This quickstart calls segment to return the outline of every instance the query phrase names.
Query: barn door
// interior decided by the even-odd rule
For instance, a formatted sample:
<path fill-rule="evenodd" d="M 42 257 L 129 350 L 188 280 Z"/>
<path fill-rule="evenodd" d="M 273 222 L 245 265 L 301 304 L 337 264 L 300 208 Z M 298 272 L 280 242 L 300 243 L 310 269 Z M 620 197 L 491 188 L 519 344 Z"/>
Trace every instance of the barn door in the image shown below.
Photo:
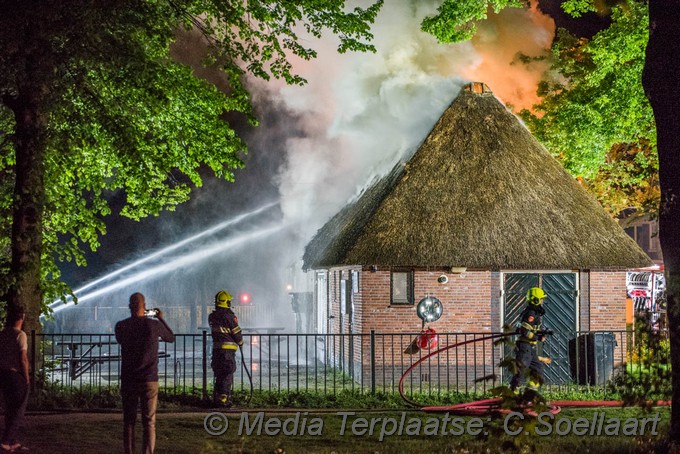
<path fill-rule="evenodd" d="M 546 313 L 544 324 L 555 333 L 544 343 L 543 353 L 554 361 L 545 369 L 545 377 L 548 383 L 562 384 L 572 381 L 569 353 L 569 341 L 575 337 L 577 329 L 577 277 L 575 273 L 558 273 L 554 274 L 543 274 L 542 279 L 542 287 L 548 296 L 544 304 Z"/>
<path fill-rule="evenodd" d="M 574 338 L 577 325 L 577 277 L 575 273 L 505 273 L 504 278 L 504 324 L 514 326 L 519 325 L 519 318 L 526 305 L 525 296 L 528 289 L 537 286 L 542 288 L 549 295 L 544 304 L 546 313 L 543 319 L 543 326 L 554 331 L 554 335 L 548 338 L 539 351 L 539 355 L 548 356 L 552 359 L 552 363 L 544 368 L 546 383 L 559 384 L 567 383 L 572 381 L 569 358 L 569 340 Z M 506 355 L 514 353 L 506 348 Z"/>
<path fill-rule="evenodd" d="M 540 274 L 535 274 L 513 273 L 504 275 L 504 293 L 505 297 L 504 314 L 504 324 L 516 327 L 519 323 L 519 318 L 525 307 L 525 297 L 527 292 L 530 288 L 540 286 Z"/>

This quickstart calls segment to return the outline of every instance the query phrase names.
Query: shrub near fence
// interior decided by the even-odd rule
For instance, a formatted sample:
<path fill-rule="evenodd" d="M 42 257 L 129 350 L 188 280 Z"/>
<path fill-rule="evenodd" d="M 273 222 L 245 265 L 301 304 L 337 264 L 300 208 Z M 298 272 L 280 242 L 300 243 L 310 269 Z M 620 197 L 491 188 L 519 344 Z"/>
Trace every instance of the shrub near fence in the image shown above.
<path fill-rule="evenodd" d="M 411 355 L 404 352 L 418 333 L 372 333 L 366 334 L 292 334 L 244 333 L 243 360 L 235 375 L 235 385 L 245 390 L 250 386 L 247 371 L 251 373 L 254 389 L 271 392 L 298 391 L 332 394 L 347 390 L 369 393 L 379 392 L 397 393 L 400 379 L 411 366 L 431 352 L 423 349 Z M 447 349 L 422 361 L 403 381 L 406 393 L 435 395 L 446 393 L 482 394 L 508 381 L 508 374 L 499 367 L 505 349 L 490 339 L 476 342 L 492 333 L 440 333 L 438 348 L 471 341 L 460 347 Z M 112 334 L 33 334 L 35 348 L 31 352 L 32 370 L 39 368 L 39 380 L 67 387 L 89 386 L 100 389 L 119 385 L 120 349 Z M 649 373 L 662 373 L 670 368 L 662 357 L 649 354 L 649 346 L 633 345 L 631 331 L 574 333 L 568 357 L 555 358 L 552 367 L 559 361 L 559 368 L 570 371 L 569 379 L 555 383 L 547 382 L 544 389 L 558 391 L 600 388 L 604 391 L 616 376 L 627 373 L 634 379 L 636 351 L 645 352 L 645 358 L 658 358 L 663 368 L 650 368 L 649 361 L 645 364 L 646 375 L 636 374 L 641 379 L 649 379 Z M 207 331 L 196 334 L 178 334 L 173 344 L 160 343 L 159 372 L 160 386 L 180 394 L 202 393 L 205 399 L 211 394 L 213 375 L 210 366 L 211 338 Z M 556 351 L 548 340 L 543 347 L 544 354 Z"/>

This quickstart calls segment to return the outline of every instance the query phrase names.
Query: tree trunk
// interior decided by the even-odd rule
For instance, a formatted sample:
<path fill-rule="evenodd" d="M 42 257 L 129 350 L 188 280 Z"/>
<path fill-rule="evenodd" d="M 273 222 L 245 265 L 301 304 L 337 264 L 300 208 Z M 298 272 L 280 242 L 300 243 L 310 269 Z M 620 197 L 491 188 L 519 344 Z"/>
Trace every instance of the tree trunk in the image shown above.
<path fill-rule="evenodd" d="M 667 304 L 671 349 L 672 385 L 672 401 L 670 431 L 670 441 L 676 446 L 680 445 L 680 89 L 676 86 L 680 76 L 680 0 L 649 0 L 650 29 L 649 42 L 646 51 L 646 59 L 643 77 L 643 86 L 653 108 L 657 132 L 657 145 L 659 156 L 659 173 L 661 192 L 661 202 L 659 218 L 659 237 L 663 255 L 667 288 Z"/>
<path fill-rule="evenodd" d="M 7 294 L 8 309 L 23 309 L 26 313 L 25 331 L 40 330 L 39 320 L 42 300 L 41 279 L 42 223 L 45 196 L 44 179 L 44 161 L 46 138 L 46 115 L 42 113 L 40 98 L 41 86 L 37 85 L 22 90 L 12 103 L 16 124 L 15 129 L 16 177 L 14 193 L 13 220 L 11 236 L 12 252 L 11 268 L 13 280 Z"/>

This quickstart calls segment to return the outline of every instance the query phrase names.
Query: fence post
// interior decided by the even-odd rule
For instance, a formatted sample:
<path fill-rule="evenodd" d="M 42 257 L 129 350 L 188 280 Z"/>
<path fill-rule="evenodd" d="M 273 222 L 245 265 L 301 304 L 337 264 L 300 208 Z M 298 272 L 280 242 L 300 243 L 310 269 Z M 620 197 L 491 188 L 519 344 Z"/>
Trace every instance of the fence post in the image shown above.
<path fill-rule="evenodd" d="M 370 362 L 371 384 L 371 394 L 374 395 L 376 391 L 376 381 L 375 374 L 376 370 L 375 363 L 375 329 L 371 329 L 370 334 Z"/>
<path fill-rule="evenodd" d="M 37 360 L 36 355 L 36 334 L 35 330 L 31 330 L 31 359 L 30 380 L 30 388 L 32 395 L 35 390 L 35 385 L 36 363 Z"/>
<path fill-rule="evenodd" d="M 203 329 L 202 334 L 202 373 L 203 399 L 208 401 L 207 380 L 207 331 Z"/>

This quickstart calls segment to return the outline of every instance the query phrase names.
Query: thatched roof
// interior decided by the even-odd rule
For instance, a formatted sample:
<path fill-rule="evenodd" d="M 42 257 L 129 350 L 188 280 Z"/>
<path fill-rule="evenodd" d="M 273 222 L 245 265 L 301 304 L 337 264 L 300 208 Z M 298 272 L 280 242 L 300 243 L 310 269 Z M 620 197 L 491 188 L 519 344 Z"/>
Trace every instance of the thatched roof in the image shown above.
<path fill-rule="evenodd" d="M 418 267 L 461 267 L 498 270 L 503 269 L 529 270 L 552 269 L 631 268 L 651 265 L 651 260 L 594 199 L 538 142 L 518 119 L 489 92 L 477 93 L 463 89 L 437 123 L 408 163 L 401 164 L 348 205 L 320 229 L 305 249 L 304 264 L 305 269 L 347 265 L 409 266 Z"/>

